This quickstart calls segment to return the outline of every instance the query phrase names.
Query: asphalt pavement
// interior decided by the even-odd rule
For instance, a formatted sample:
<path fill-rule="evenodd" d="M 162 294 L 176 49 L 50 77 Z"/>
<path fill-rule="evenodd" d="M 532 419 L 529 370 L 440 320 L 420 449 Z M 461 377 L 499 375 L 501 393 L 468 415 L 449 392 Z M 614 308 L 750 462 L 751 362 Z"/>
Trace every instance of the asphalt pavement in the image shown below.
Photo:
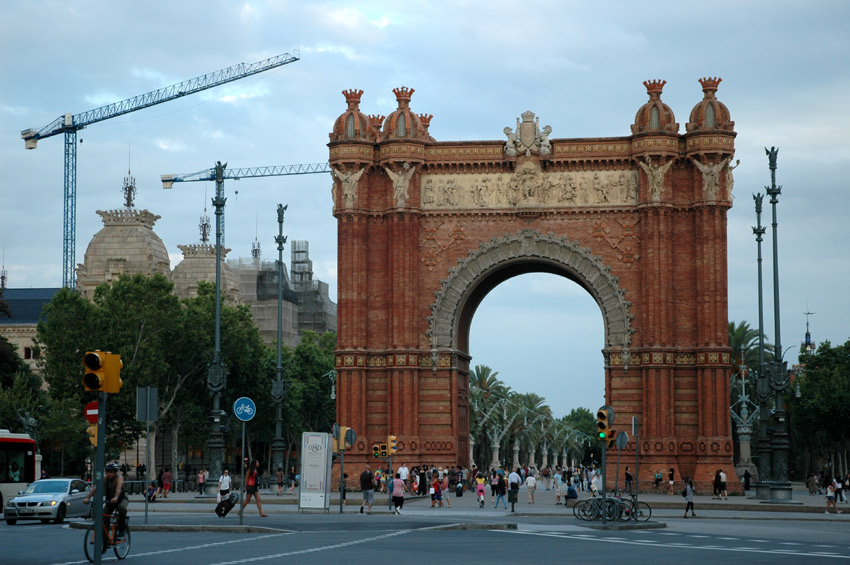
<path fill-rule="evenodd" d="M 443 520 L 449 518 L 466 527 L 474 527 L 478 521 L 482 527 L 490 527 L 497 523 L 510 523 L 512 519 L 528 517 L 573 517 L 571 509 L 572 500 L 567 507 L 555 503 L 553 490 L 547 490 L 539 483 L 533 504 L 529 502 L 528 491 L 523 485 L 519 493 L 518 502 L 507 510 L 494 507 L 488 491 L 484 507 L 480 508 L 473 493 L 467 492 L 461 498 L 451 495 L 442 508 L 432 508 L 430 497 L 406 497 L 402 513 L 411 517 L 438 516 Z M 809 495 L 801 485 L 795 485 L 792 503 L 776 503 L 743 496 L 732 496 L 724 500 L 712 500 L 711 495 L 697 495 L 694 500 L 697 518 L 730 519 L 837 521 L 850 521 L 850 503 L 838 503 L 839 513 L 825 513 L 825 497 L 821 495 Z M 155 516 L 156 527 L 163 530 L 167 525 L 166 513 L 182 514 L 181 528 L 228 528 L 239 527 L 239 505 L 223 519 L 214 514 L 216 498 L 210 495 L 201 496 L 196 493 L 171 493 L 167 499 L 160 498 L 148 505 L 149 516 Z M 261 489 L 261 499 L 264 513 L 270 515 L 269 519 L 261 518 L 253 499 L 244 510 L 243 527 L 255 531 L 266 528 L 281 529 L 275 516 L 300 513 L 297 494 L 278 496 L 270 489 Z M 653 521 L 681 518 L 686 503 L 677 490 L 672 494 L 641 494 L 638 499 L 652 506 Z M 145 502 L 141 495 L 130 496 L 129 512 L 133 515 L 133 528 L 144 527 Z M 389 515 L 393 514 L 387 493 L 376 493 L 372 515 Z M 349 490 L 347 504 L 343 509 L 343 515 L 360 514 L 361 493 Z M 333 496 L 327 514 L 340 516 L 339 499 Z M 323 514 L 323 510 L 309 509 L 302 513 Z M 580 491 L 579 500 L 587 499 L 587 493 Z M 371 518 L 363 514 L 362 519 Z"/>

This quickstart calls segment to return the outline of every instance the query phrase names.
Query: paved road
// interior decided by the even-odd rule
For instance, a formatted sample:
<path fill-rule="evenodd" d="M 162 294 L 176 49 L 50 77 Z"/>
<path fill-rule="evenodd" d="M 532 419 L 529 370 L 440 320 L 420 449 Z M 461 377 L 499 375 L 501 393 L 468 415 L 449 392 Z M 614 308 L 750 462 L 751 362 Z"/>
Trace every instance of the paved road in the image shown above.
<path fill-rule="evenodd" d="M 529 504 L 523 492 L 515 513 L 478 506 L 472 496 L 452 500 L 452 508 L 430 509 L 430 499 L 409 500 L 401 517 L 391 514 L 381 499 L 371 515 L 359 514 L 354 495 L 342 516 L 335 505 L 330 513 L 299 513 L 292 499 L 264 496 L 264 510 L 271 516 L 260 518 L 255 505 L 247 508 L 242 529 L 236 512 L 221 520 L 212 513 L 213 501 L 184 494 L 150 506 L 149 527 L 144 527 L 144 504 L 135 500 L 131 505 L 133 544 L 129 558 L 134 563 L 261 563 L 283 561 L 290 563 L 353 563 L 398 562 L 431 564 L 493 562 L 563 562 L 577 560 L 588 563 L 646 562 L 765 563 L 792 563 L 850 559 L 850 538 L 846 523 L 850 513 L 823 515 L 820 497 L 800 496 L 805 504 L 779 508 L 744 499 L 716 502 L 707 497 L 697 498 L 697 519 L 681 519 L 682 497 L 660 495 L 641 497 L 654 505 L 654 518 L 660 529 L 628 531 L 595 530 L 576 520 L 569 511 L 555 504 L 551 492 L 538 492 L 536 504 Z M 20 522 L 16 526 L 0 525 L 0 564 L 84 563 L 82 519 L 62 526 Z"/>

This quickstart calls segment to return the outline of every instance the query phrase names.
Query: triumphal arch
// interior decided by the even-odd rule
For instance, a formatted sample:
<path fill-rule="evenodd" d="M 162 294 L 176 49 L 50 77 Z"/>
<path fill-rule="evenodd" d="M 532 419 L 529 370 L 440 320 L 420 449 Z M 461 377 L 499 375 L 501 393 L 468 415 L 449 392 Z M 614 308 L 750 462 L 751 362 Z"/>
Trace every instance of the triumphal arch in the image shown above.
<path fill-rule="evenodd" d="M 661 96 L 665 81 L 644 81 L 650 99 L 638 109 L 629 136 L 575 139 L 555 134 L 568 133 L 566 124 L 543 125 L 531 110 L 505 119 L 506 126 L 495 141 L 437 141 L 428 133 L 432 116 L 411 110 L 412 88 L 396 88 L 397 109 L 388 116 L 366 115 L 360 109 L 362 90 L 343 90 L 348 109 L 334 123 L 329 143 L 335 216 L 338 220 L 338 294 L 337 405 L 338 423 L 355 428 L 358 436 L 346 459 L 356 464 L 371 459 L 371 444 L 393 433 L 399 441 L 397 461 L 443 465 L 469 462 L 468 417 L 469 329 L 474 312 L 486 294 L 506 279 L 529 272 L 556 273 L 580 284 L 598 303 L 604 323 L 604 343 L 600 343 L 607 401 L 621 424 L 641 417 L 640 451 L 643 469 L 675 468 L 677 478 L 688 476 L 709 484 L 717 468 L 724 467 L 734 485 L 728 391 L 730 370 L 727 305 L 727 212 L 732 205 L 734 128 L 728 109 L 716 97 L 720 78 L 702 78 L 702 97 L 693 108 L 683 134 Z"/>

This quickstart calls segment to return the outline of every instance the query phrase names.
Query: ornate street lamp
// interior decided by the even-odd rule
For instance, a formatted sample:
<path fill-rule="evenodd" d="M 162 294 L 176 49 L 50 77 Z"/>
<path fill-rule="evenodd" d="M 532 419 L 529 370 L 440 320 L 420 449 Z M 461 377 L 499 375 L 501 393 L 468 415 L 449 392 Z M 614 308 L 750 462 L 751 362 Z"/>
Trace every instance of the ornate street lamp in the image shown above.
<path fill-rule="evenodd" d="M 774 303 L 775 339 L 774 359 L 768 368 L 769 384 L 775 395 L 774 430 L 771 440 L 772 459 L 771 463 L 773 483 L 770 490 L 771 502 L 791 502 L 793 498 L 791 485 L 789 479 L 789 459 L 790 443 L 786 429 L 787 424 L 784 406 L 784 396 L 789 383 L 789 376 L 787 364 L 782 358 L 783 354 L 781 342 L 779 292 L 777 221 L 776 205 L 782 188 L 775 183 L 775 174 L 777 166 L 778 148 L 772 147 L 770 149 L 764 148 L 769 159 L 769 166 L 771 173 L 771 187 L 765 187 L 767 195 L 771 197 L 772 213 Z"/>
<path fill-rule="evenodd" d="M 282 327 L 283 313 L 283 251 L 287 238 L 283 233 L 284 214 L 288 206 L 277 204 L 277 215 L 279 227 L 279 233 L 275 238 L 279 255 L 277 262 L 278 294 L 277 347 L 276 370 L 276 377 L 272 384 L 271 396 L 274 404 L 276 413 L 275 424 L 275 435 L 271 444 L 273 469 L 283 469 L 284 457 L 284 442 L 282 434 L 282 406 L 287 390 L 287 383 L 283 377 L 282 358 L 282 349 L 283 331 Z"/>
<path fill-rule="evenodd" d="M 224 439 L 221 429 L 221 418 L 223 414 L 221 407 L 221 392 L 226 388 L 227 370 L 221 358 L 221 250 L 223 243 L 223 217 L 226 200 L 224 196 L 224 171 L 227 166 L 219 161 L 215 167 L 216 194 L 211 203 L 215 206 L 216 226 L 216 274 L 215 297 L 215 331 L 213 360 L 208 370 L 207 382 L 208 388 L 213 398 L 213 406 L 211 412 L 211 429 L 208 445 L 211 476 L 221 476 L 224 459 Z"/>

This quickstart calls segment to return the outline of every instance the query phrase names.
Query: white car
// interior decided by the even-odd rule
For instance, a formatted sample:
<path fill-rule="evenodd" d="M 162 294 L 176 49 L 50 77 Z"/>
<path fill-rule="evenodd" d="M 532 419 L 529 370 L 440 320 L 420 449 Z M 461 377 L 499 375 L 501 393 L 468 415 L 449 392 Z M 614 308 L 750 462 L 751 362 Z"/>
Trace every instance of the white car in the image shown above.
<path fill-rule="evenodd" d="M 40 520 L 44 523 L 51 521 L 58 524 L 63 522 L 65 518 L 90 516 L 91 506 L 83 501 L 90 489 L 88 484 L 80 479 L 68 478 L 51 478 L 36 481 L 32 483 L 19 495 L 8 500 L 3 510 L 5 521 L 10 525 L 14 525 L 19 520 Z"/>

